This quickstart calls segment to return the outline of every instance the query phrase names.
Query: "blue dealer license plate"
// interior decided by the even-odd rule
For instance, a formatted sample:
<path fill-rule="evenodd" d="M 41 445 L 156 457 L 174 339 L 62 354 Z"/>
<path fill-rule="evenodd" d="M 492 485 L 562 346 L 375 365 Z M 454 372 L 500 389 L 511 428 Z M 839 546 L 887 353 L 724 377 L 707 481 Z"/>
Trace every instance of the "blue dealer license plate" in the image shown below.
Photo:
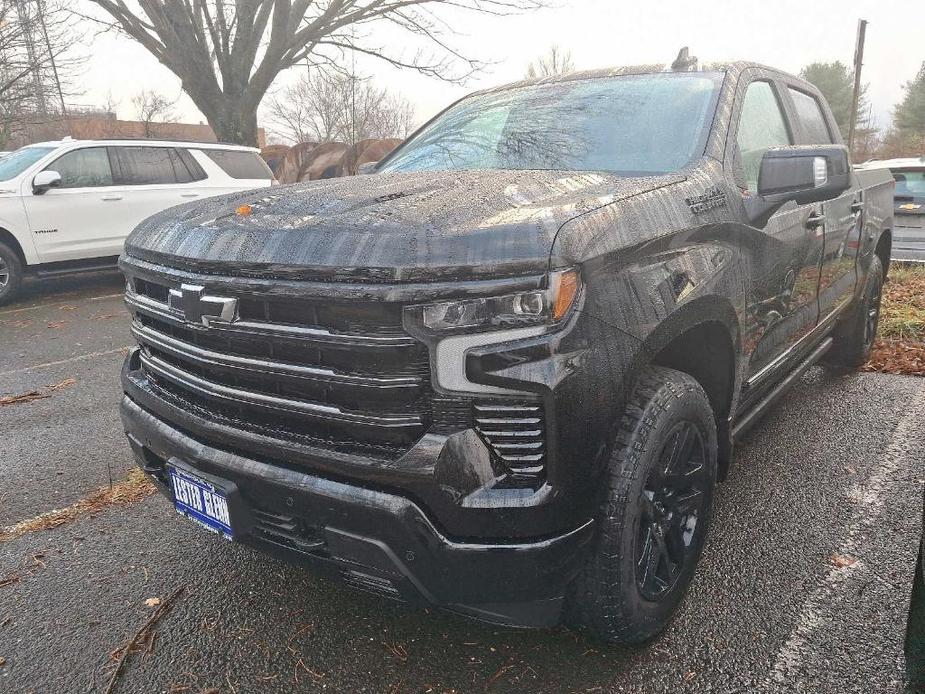
<path fill-rule="evenodd" d="M 172 466 L 167 466 L 174 494 L 176 510 L 211 531 L 220 534 L 229 540 L 233 537 L 227 499 L 220 489 L 201 478 Z"/>

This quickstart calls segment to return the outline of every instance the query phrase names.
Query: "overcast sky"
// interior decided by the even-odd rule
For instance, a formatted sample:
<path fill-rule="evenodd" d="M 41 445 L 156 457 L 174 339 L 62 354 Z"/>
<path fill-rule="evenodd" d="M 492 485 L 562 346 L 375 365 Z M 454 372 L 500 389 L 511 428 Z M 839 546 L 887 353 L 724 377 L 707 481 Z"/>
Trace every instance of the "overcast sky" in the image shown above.
<path fill-rule="evenodd" d="M 455 12 L 449 17 L 459 34 L 450 41 L 464 53 L 496 64 L 461 87 L 405 71 L 399 71 L 371 59 L 358 60 L 358 71 L 401 93 L 415 105 L 418 122 L 422 122 L 451 101 L 472 90 L 520 79 L 529 61 L 555 43 L 570 51 L 578 69 L 671 61 L 684 44 L 703 61 L 752 59 L 793 73 L 812 61 L 852 60 L 858 18 L 869 20 L 863 78 L 868 84 L 875 122 L 880 128 L 889 125 L 891 109 L 901 97 L 903 83 L 912 79 L 925 58 L 922 23 L 916 0 L 656 0 L 637 4 L 620 0 L 559 0 L 556 7 L 522 16 L 495 17 Z M 74 101 L 102 106 L 111 92 L 121 117 L 134 117 L 130 97 L 144 87 L 179 97 L 179 81 L 143 49 L 122 36 L 106 35 L 93 39 L 93 50 L 83 76 L 84 95 Z M 413 42 L 394 28 L 383 26 L 370 30 L 370 43 L 413 48 Z M 177 111 L 183 120 L 198 122 L 205 120 L 188 99 L 181 96 Z M 278 79 L 279 88 L 296 77 L 293 70 Z"/>

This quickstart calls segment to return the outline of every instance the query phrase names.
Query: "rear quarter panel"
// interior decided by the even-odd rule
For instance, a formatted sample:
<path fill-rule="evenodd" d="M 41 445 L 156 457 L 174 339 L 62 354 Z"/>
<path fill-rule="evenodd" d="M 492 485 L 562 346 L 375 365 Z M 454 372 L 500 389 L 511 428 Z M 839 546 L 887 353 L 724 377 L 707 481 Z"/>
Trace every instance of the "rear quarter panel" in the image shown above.
<path fill-rule="evenodd" d="M 856 170 L 857 179 L 863 193 L 864 216 L 859 257 L 859 270 L 865 277 L 878 241 L 882 233 L 894 228 L 894 205 L 893 201 L 895 182 L 889 170 L 884 169 Z M 864 282 L 858 282 L 859 292 L 864 285 Z"/>

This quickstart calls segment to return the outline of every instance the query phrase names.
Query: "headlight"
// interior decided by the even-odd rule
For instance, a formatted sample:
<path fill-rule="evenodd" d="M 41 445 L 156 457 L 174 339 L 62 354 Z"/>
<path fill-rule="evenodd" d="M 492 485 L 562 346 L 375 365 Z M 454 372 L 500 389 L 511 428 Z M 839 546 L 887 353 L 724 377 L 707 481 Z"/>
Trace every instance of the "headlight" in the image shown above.
<path fill-rule="evenodd" d="M 442 333 L 523 327 L 556 323 L 568 315 L 580 289 L 580 275 L 576 269 L 550 273 L 547 289 L 500 296 L 435 303 L 421 307 L 423 327 L 429 331 Z"/>

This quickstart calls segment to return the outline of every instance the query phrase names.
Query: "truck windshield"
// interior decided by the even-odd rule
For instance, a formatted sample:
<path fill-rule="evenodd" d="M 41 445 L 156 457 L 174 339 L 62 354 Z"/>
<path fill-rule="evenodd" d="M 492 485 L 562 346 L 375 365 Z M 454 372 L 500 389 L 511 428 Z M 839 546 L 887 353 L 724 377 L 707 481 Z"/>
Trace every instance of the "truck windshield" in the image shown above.
<path fill-rule="evenodd" d="M 446 111 L 403 146 L 379 171 L 388 172 L 435 170 L 490 169 L 605 171 L 626 175 L 647 175 L 677 171 L 702 154 L 722 77 L 722 73 L 658 73 L 577 80 L 525 87 L 468 97 Z"/>
<path fill-rule="evenodd" d="M 53 147 L 23 147 L 11 153 L 7 157 L 0 161 L 0 181 L 7 181 L 19 175 L 30 166 L 54 149 Z"/>

